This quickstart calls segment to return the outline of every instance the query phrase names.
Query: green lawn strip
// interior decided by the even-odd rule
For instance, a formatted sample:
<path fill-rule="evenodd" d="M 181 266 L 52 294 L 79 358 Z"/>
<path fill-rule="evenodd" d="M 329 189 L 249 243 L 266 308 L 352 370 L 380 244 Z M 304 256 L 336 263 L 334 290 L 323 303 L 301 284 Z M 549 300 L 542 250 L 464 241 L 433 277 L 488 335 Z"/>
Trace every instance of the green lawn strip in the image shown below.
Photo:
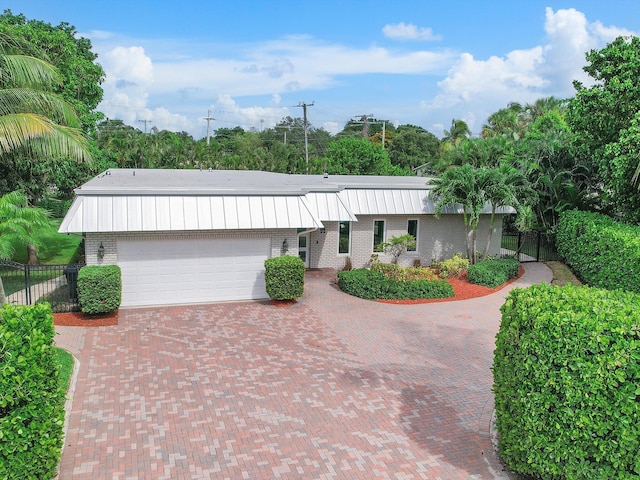
<path fill-rule="evenodd" d="M 578 279 L 568 266 L 561 262 L 557 261 L 550 261 L 544 263 L 552 269 L 553 275 L 553 279 L 551 283 L 553 285 L 562 286 L 567 284 L 571 284 L 577 286 L 581 286 L 582 282 Z"/>
<path fill-rule="evenodd" d="M 74 366 L 74 359 L 72 355 L 67 351 L 63 349 L 57 347 L 55 348 L 57 361 L 60 367 L 59 372 L 59 380 L 61 389 L 66 393 L 68 390 Z"/>

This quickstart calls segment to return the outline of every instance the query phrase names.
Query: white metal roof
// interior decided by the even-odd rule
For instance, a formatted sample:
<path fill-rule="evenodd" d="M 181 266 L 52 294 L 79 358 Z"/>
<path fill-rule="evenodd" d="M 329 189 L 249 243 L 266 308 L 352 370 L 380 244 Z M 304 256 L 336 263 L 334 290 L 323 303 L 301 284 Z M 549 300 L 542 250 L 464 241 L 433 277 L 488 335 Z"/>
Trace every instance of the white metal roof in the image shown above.
<path fill-rule="evenodd" d="M 347 207 L 338 193 L 332 192 L 310 192 L 305 195 L 312 212 L 316 217 L 322 221 L 357 221 L 357 218 L 351 210 Z"/>
<path fill-rule="evenodd" d="M 435 203 L 429 199 L 429 177 L 402 177 L 327 175 L 291 175 L 258 171 L 194 170 L 112 169 L 99 175 L 75 190 L 77 197 L 59 228 L 59 232 L 114 232 L 260 229 L 281 228 L 321 228 L 323 221 L 357 221 L 357 215 L 414 215 L 435 213 Z M 444 209 L 443 214 L 462 214 L 461 205 L 451 205 Z M 511 213 L 512 209 L 501 209 L 499 213 Z M 483 213 L 490 213 L 487 207 Z"/>
<path fill-rule="evenodd" d="M 320 221 L 312 212 L 304 196 L 224 196 L 132 195 L 83 195 L 76 198 L 59 229 L 60 232 L 120 232 L 153 231 L 219 230 L 287 228 L 318 228 L 323 226 Z"/>
<path fill-rule="evenodd" d="M 347 188 L 338 194 L 351 211 L 356 215 L 419 215 L 435 213 L 435 202 L 429 198 L 430 189 L 351 189 Z M 443 209 L 442 214 L 463 214 L 463 207 L 458 204 L 450 204 Z M 514 213 L 511 207 L 497 209 L 497 213 Z M 492 212 L 488 204 L 481 213 L 488 214 Z"/>

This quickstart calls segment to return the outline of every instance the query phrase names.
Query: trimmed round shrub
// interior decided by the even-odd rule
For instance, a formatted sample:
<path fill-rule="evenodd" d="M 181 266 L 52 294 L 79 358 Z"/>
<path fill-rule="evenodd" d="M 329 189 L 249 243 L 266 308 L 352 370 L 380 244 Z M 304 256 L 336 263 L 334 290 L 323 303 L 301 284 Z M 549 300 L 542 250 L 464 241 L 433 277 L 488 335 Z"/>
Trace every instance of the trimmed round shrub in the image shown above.
<path fill-rule="evenodd" d="M 270 258 L 265 261 L 265 273 L 266 291 L 270 298 L 274 300 L 293 300 L 301 297 L 304 293 L 304 282 L 305 266 L 303 261 L 297 256 L 286 255 L 278 257 Z"/>
<path fill-rule="evenodd" d="M 629 292 L 601 290 L 587 287 L 535 285 L 526 289 L 513 289 L 502 307 L 502 321 L 497 335 L 493 369 L 496 416 L 500 455 L 515 472 L 542 479 L 630 479 L 640 477 L 640 330 L 639 318 L 640 296 Z"/>
<path fill-rule="evenodd" d="M 345 292 L 360 298 L 369 299 L 409 299 L 432 298 L 444 298 L 454 296 L 453 288 L 446 280 L 427 280 L 419 279 L 403 281 L 397 281 L 380 272 L 366 269 L 358 269 L 349 271 L 338 272 L 338 286 Z"/>
<path fill-rule="evenodd" d="M 78 273 L 77 284 L 78 299 L 82 312 L 90 315 L 107 313 L 112 312 L 118 309 L 121 303 L 122 286 L 120 266 L 114 265 L 98 266 L 96 265 L 83 266 Z"/>
<path fill-rule="evenodd" d="M 502 285 L 512 278 L 517 277 L 520 267 L 518 259 L 508 258 L 502 259 L 491 259 L 469 266 L 467 272 L 467 276 L 470 282 L 474 284 L 486 286 L 492 288 Z"/>

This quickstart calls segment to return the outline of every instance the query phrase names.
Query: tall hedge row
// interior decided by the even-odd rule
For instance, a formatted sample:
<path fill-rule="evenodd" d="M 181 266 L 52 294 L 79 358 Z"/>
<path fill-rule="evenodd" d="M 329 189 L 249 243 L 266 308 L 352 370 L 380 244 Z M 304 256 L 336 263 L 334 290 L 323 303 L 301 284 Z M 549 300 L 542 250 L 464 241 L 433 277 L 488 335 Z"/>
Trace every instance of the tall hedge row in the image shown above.
<path fill-rule="evenodd" d="M 582 280 L 590 286 L 611 289 L 622 289 L 640 293 L 640 227 L 623 224 L 601 214 L 573 210 L 561 213 L 557 236 L 557 247 L 559 253 Z"/>
<path fill-rule="evenodd" d="M 613 291 L 585 287 L 536 285 L 526 289 L 513 289 L 502 308 L 502 320 L 497 336 L 493 370 L 496 413 L 500 455 L 514 471 L 542 479 L 640 479 L 640 296 L 631 292 Z"/>
<path fill-rule="evenodd" d="M 0 309 L 0 479 L 50 479 L 54 477 L 60 456 L 63 438 L 64 406 L 64 395 L 59 386 L 57 362 L 53 345 L 54 332 L 52 311 L 48 304 L 39 304 L 28 307 L 6 305 Z"/>

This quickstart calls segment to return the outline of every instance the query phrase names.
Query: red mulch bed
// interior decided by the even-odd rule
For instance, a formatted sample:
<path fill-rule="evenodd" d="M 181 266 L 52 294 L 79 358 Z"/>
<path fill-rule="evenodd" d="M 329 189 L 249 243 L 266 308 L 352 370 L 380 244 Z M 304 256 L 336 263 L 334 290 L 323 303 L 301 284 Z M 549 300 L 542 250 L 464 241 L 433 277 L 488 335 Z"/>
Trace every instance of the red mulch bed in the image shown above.
<path fill-rule="evenodd" d="M 57 313 L 54 314 L 54 325 L 61 326 L 113 326 L 118 324 L 118 311 L 105 314 L 95 315 L 87 315 L 81 312 Z"/>
<path fill-rule="evenodd" d="M 459 277 L 455 277 L 447 280 L 453 287 L 454 291 L 454 297 L 427 299 L 390 300 L 382 299 L 377 300 L 378 302 L 396 304 L 416 304 L 433 303 L 454 301 L 471 299 L 488 295 L 496 292 L 518 279 L 525 272 L 521 265 L 518 276 L 510 280 L 506 283 L 495 288 L 491 288 L 470 283 L 465 274 Z"/>

